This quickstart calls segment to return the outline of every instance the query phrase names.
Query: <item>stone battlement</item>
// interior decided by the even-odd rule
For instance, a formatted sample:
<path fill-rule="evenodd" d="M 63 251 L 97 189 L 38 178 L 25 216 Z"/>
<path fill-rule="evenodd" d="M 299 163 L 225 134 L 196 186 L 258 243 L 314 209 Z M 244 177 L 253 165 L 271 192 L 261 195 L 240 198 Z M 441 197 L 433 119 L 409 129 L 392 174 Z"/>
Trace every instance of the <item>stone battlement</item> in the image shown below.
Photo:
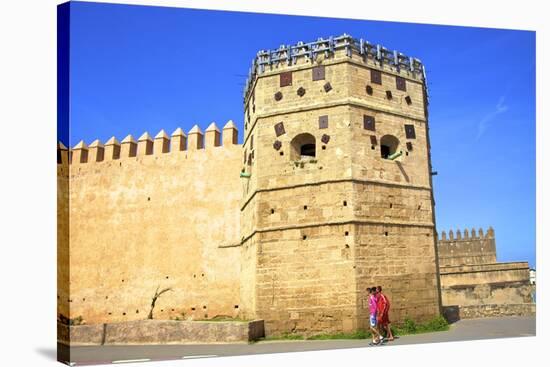
<path fill-rule="evenodd" d="M 58 142 L 57 147 L 58 154 L 57 159 L 58 164 L 79 164 L 101 162 L 148 155 L 156 156 L 184 151 L 197 151 L 221 146 L 225 147 L 238 144 L 238 130 L 234 122 L 230 120 L 223 126 L 222 133 L 214 121 L 203 132 L 197 124 L 186 134 L 181 128 L 176 129 L 169 137 L 163 129 L 152 138 L 147 131 L 136 140 L 132 135 L 128 135 L 120 143 L 114 136 L 104 143 L 96 139 L 89 146 L 82 140 L 69 150 L 63 143 Z"/>
<path fill-rule="evenodd" d="M 496 263 L 496 251 L 495 234 L 493 228 L 489 227 L 485 233 L 481 228 L 477 230 L 473 229 L 470 232 L 466 229 L 462 231 L 458 230 L 454 231 L 450 230 L 447 238 L 447 234 L 444 230 L 438 238 L 439 262 L 441 267 L 463 265 L 472 265 Z"/>
<path fill-rule="evenodd" d="M 340 55 L 361 60 L 365 63 L 382 68 L 387 67 L 396 72 L 407 71 L 415 76 L 419 75 L 425 78 L 425 68 L 419 59 L 407 56 L 395 50 L 390 50 L 378 44 L 373 44 L 361 38 L 356 39 L 346 33 L 338 37 L 319 38 L 315 41 L 306 43 L 301 41 L 294 45 L 281 45 L 278 49 L 268 50 L 260 50 L 253 61 L 245 84 L 244 97 L 245 104 L 248 98 L 256 77 L 275 68 L 307 63 L 311 63 Z"/>
<path fill-rule="evenodd" d="M 441 246 L 444 242 L 455 241 L 467 241 L 471 239 L 477 239 L 494 238 L 494 231 L 492 227 L 489 227 L 487 231 L 484 234 L 483 229 L 479 228 L 476 235 L 476 229 L 472 228 L 470 232 L 465 228 L 462 232 L 459 228 L 455 231 L 451 230 L 448 233 L 448 238 L 446 232 L 442 231 L 440 236 L 438 236 L 438 241 Z"/>

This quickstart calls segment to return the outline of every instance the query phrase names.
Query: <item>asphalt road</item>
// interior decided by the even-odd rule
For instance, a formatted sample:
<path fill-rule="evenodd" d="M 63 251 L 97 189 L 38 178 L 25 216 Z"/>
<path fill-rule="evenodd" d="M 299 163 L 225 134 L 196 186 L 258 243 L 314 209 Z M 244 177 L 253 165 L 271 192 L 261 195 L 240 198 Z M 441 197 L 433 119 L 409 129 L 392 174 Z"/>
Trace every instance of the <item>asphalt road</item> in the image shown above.
<path fill-rule="evenodd" d="M 369 340 L 327 340 L 325 341 L 263 341 L 252 344 L 241 343 L 235 344 L 158 345 L 112 346 L 84 346 L 71 348 L 71 359 L 75 365 L 105 364 L 116 363 L 176 359 L 207 358 L 221 356 L 247 355 L 258 354 L 310 351 L 331 349 L 362 348 L 368 346 Z M 535 317 L 506 317 L 500 318 L 461 320 L 450 326 L 450 331 L 403 336 L 381 347 L 387 348 L 396 345 L 488 339 L 512 337 L 520 337 L 535 336 Z"/>

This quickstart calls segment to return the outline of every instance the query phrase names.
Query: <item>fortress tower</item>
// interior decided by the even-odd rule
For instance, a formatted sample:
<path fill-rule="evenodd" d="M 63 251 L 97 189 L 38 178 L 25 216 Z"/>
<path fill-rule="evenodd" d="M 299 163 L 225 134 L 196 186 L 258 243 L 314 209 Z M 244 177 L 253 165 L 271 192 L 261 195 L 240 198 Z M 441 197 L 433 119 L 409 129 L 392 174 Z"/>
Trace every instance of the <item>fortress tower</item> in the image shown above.
<path fill-rule="evenodd" d="M 352 37 L 344 36 L 259 52 L 254 60 L 244 95 L 245 114 L 242 165 L 241 237 L 242 251 L 240 297 L 244 317 L 265 319 L 266 333 L 350 331 L 368 327 L 367 287 L 381 285 L 392 301 L 392 319 L 401 320 L 407 317 L 420 321 L 432 318 L 440 313 L 440 302 L 428 125 L 426 81 L 423 66 L 420 61 Z"/>

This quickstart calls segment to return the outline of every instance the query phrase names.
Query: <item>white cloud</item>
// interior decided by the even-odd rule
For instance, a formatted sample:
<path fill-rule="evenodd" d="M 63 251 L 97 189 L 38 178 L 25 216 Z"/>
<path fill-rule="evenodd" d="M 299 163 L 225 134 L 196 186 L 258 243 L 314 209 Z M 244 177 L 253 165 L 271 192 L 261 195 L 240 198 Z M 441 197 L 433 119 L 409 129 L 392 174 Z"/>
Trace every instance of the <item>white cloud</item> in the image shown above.
<path fill-rule="evenodd" d="M 478 125 L 478 133 L 476 139 L 479 139 L 487 129 L 492 121 L 494 120 L 496 116 L 505 112 L 508 110 L 508 106 L 504 104 L 505 96 L 501 96 L 494 110 L 489 113 L 482 118 Z"/>

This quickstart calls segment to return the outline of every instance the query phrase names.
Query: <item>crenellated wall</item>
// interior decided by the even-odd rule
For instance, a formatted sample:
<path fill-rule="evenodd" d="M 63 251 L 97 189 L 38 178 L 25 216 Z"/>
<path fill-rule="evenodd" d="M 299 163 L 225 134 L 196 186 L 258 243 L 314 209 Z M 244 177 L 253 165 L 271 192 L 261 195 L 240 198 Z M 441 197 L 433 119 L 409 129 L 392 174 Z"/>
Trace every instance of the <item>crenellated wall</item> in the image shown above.
<path fill-rule="evenodd" d="M 444 230 L 441 234 L 438 243 L 442 302 L 444 306 L 458 306 L 462 310 L 461 317 L 482 317 L 493 313 L 473 312 L 477 309 L 482 310 L 481 305 L 491 305 L 490 309 L 502 309 L 497 305 L 512 305 L 507 310 L 508 314 L 514 310 L 525 310 L 526 308 L 520 305 L 530 304 L 532 300 L 531 296 L 532 288 L 529 282 L 529 266 L 527 262 L 513 262 L 501 263 L 497 262 L 495 232 L 490 226 L 486 233 L 481 229 L 477 230 L 449 231 L 448 235 Z"/>
<path fill-rule="evenodd" d="M 496 248 L 494 231 L 490 226 L 484 235 L 482 228 L 478 230 L 472 229 L 470 233 L 467 228 L 463 231 L 457 230 L 454 233 L 451 229 L 448 234 L 444 230 L 438 240 L 439 261 L 440 267 L 450 266 L 469 265 L 493 263 L 497 263 L 496 256 Z"/>
<path fill-rule="evenodd" d="M 82 141 L 69 151 L 60 144 L 58 151 L 59 289 L 58 300 L 60 313 L 71 318 L 82 316 L 87 323 L 128 321 L 146 318 L 156 288 L 173 288 L 158 299 L 155 309 L 155 318 L 164 319 L 175 317 L 190 319 L 212 318 L 218 315 L 236 316 L 239 311 L 240 254 L 239 243 L 239 201 L 241 197 L 240 168 L 241 146 L 237 144 L 237 129 L 230 120 L 221 131 L 214 122 L 203 133 L 197 125 L 186 134 L 179 128 L 169 137 L 163 130 L 153 138 L 146 132 L 136 140 L 130 134 L 120 142 L 114 137 L 103 143 L 97 140 L 89 145 Z"/>

